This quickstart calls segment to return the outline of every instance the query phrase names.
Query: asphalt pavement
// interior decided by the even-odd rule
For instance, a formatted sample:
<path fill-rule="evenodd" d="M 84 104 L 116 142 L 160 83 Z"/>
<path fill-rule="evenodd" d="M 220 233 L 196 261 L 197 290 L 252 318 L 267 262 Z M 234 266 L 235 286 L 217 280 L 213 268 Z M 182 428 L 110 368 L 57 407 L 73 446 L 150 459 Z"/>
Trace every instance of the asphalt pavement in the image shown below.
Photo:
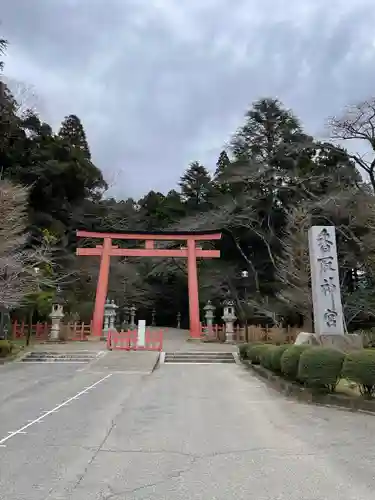
<path fill-rule="evenodd" d="M 375 493 L 375 477 L 374 472 L 375 451 L 372 445 L 375 428 L 375 418 L 368 415 L 300 404 L 279 395 L 238 365 L 161 365 L 153 372 L 150 359 L 142 358 L 128 365 L 110 354 L 88 365 L 62 364 L 25 365 L 17 362 L 0 368 L 0 500 L 162 500 L 229 500 L 233 499 L 280 500 L 373 500 Z"/>

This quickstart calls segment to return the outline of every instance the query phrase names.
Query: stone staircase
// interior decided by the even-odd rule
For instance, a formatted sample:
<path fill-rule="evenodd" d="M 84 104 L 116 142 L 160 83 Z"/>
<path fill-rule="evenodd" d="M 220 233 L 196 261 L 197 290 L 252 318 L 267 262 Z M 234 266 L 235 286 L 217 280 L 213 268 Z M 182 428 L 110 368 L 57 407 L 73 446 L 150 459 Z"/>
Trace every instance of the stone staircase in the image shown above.
<path fill-rule="evenodd" d="M 234 363 L 236 362 L 232 352 L 216 352 L 194 351 L 190 352 L 174 352 L 172 353 L 166 352 L 164 358 L 164 363 L 171 364 L 209 364 L 230 363 Z"/>
<path fill-rule="evenodd" d="M 86 364 L 98 358 L 101 353 L 96 352 L 84 351 L 61 352 L 43 351 L 34 351 L 29 353 L 20 360 L 20 362 L 29 363 L 67 363 Z"/>

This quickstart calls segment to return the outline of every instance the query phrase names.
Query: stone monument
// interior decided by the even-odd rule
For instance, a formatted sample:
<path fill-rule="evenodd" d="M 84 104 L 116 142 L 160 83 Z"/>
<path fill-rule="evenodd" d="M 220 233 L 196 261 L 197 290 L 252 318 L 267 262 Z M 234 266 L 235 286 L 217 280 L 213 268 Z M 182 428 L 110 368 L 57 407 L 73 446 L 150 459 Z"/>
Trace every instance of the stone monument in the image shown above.
<path fill-rule="evenodd" d="M 301 332 L 296 340 L 296 344 L 324 345 L 339 348 L 345 351 L 362 347 L 361 338 L 355 335 L 346 335 L 343 310 L 342 306 L 335 230 L 335 226 L 312 226 L 308 232 L 311 275 L 311 282 L 315 333 Z"/>
<path fill-rule="evenodd" d="M 156 310 L 157 309 L 153 308 L 152 313 L 152 317 L 151 326 L 155 327 L 156 325 Z"/>
<path fill-rule="evenodd" d="M 331 335 L 344 335 L 344 319 L 341 298 L 335 229 L 335 226 L 312 226 L 309 231 L 309 248 L 311 275 L 312 294 L 314 315 L 314 326 L 315 334 L 320 335 L 326 334 Z"/>
<path fill-rule="evenodd" d="M 234 303 L 232 299 L 228 299 L 224 301 L 224 310 L 222 318 L 225 323 L 225 334 L 226 338 L 225 343 L 232 343 L 234 339 L 234 323 L 237 318 L 234 311 Z"/>

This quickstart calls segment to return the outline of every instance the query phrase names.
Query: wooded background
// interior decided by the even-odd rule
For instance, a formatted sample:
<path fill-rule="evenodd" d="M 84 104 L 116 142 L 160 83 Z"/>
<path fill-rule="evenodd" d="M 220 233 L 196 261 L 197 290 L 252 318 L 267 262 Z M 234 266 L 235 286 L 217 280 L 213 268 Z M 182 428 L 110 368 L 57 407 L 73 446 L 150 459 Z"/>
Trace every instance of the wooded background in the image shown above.
<path fill-rule="evenodd" d="M 91 319 L 99 262 L 97 258 L 76 258 L 76 229 L 123 232 L 131 230 L 151 231 L 225 229 L 223 240 L 214 244 L 221 252 L 221 260 L 199 261 L 200 298 L 202 309 L 209 298 L 217 306 L 218 320 L 222 314 L 221 303 L 225 297 L 234 298 L 240 322 L 267 323 L 282 322 L 311 329 L 311 304 L 307 236 L 308 229 L 312 224 L 336 226 L 343 300 L 346 321 L 349 330 L 371 326 L 375 313 L 374 275 L 375 269 L 375 100 L 371 99 L 347 108 L 340 117 L 327 119 L 327 141 L 317 140 L 306 132 L 296 115 L 275 98 L 262 98 L 252 104 L 220 155 L 213 174 L 197 160 L 188 165 L 178 186 L 165 193 L 151 191 L 140 199 L 114 199 L 108 196 L 108 186 L 99 168 L 95 165 L 81 120 L 75 115 L 66 116 L 58 131 L 43 121 L 34 105 L 33 94 L 23 84 L 12 85 L 2 73 L 0 94 L 0 305 L 11 311 L 14 318 L 33 317 L 34 321 L 46 319 L 58 286 L 67 301 L 66 309 L 70 317 L 87 321 Z M 156 308 L 158 325 L 175 325 L 177 312 L 181 311 L 183 327 L 188 323 L 188 304 L 186 262 L 175 259 L 120 259 L 112 259 L 109 295 L 120 307 L 120 318 L 126 306 L 135 304 L 140 315 L 150 321 L 152 308 Z M 361 141 L 365 156 L 348 152 L 345 148 L 353 139 Z M 0 39 L 0 52 L 5 53 L 7 42 Z M 155 154 L 164 155 L 162 146 Z M 86 241 L 87 245 L 99 243 Z"/>

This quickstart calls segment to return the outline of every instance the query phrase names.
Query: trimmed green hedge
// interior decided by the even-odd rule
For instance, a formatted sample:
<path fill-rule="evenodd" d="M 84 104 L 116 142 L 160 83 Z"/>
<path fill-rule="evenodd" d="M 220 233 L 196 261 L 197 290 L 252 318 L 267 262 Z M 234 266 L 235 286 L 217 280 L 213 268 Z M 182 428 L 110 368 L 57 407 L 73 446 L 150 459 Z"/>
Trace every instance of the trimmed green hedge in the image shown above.
<path fill-rule="evenodd" d="M 304 351 L 312 347 L 309 345 L 292 345 L 286 349 L 284 353 L 282 354 L 280 364 L 281 368 L 281 372 L 287 377 L 293 380 L 298 380 L 298 369 L 300 357 Z"/>
<path fill-rule="evenodd" d="M 287 349 L 291 347 L 289 344 L 283 344 L 285 345 L 276 346 L 276 350 L 275 348 L 272 353 L 271 368 L 274 372 L 279 373 L 281 372 L 281 359 L 284 353 Z"/>
<path fill-rule="evenodd" d="M 7 340 L 0 340 L 0 357 L 2 358 L 6 357 L 12 352 L 12 348 L 13 346 L 11 342 Z"/>
<path fill-rule="evenodd" d="M 340 378 L 343 364 L 345 358 L 345 354 L 338 350 L 331 348 L 327 348 L 318 346 L 320 347 L 313 347 L 301 353 L 299 360 L 298 373 L 297 378 L 308 386 L 315 388 L 322 389 L 332 392 L 334 391 Z"/>
<path fill-rule="evenodd" d="M 375 350 L 367 349 L 349 353 L 345 358 L 342 370 L 342 377 L 358 384 L 361 394 L 367 397 L 371 397 L 375 396 Z"/>
<path fill-rule="evenodd" d="M 273 369 L 272 362 L 273 357 L 274 353 L 278 348 L 278 346 L 274 345 L 265 345 L 266 348 L 261 351 L 260 359 L 260 363 L 263 367 L 268 369 L 271 370 Z"/>
<path fill-rule="evenodd" d="M 270 346 L 269 344 L 250 344 L 250 345 L 247 352 L 248 359 L 254 364 L 260 364 L 262 355 Z"/>
<path fill-rule="evenodd" d="M 247 360 L 248 358 L 248 352 L 249 344 L 245 343 L 244 344 L 240 344 L 238 347 L 239 352 L 239 356 L 241 360 Z"/>
<path fill-rule="evenodd" d="M 258 345 L 265 345 L 265 343 L 257 341 L 258 342 L 248 343 L 244 343 L 239 345 L 238 348 L 239 352 L 239 356 L 241 360 L 248 360 L 249 358 L 248 353 L 251 348 Z"/>

